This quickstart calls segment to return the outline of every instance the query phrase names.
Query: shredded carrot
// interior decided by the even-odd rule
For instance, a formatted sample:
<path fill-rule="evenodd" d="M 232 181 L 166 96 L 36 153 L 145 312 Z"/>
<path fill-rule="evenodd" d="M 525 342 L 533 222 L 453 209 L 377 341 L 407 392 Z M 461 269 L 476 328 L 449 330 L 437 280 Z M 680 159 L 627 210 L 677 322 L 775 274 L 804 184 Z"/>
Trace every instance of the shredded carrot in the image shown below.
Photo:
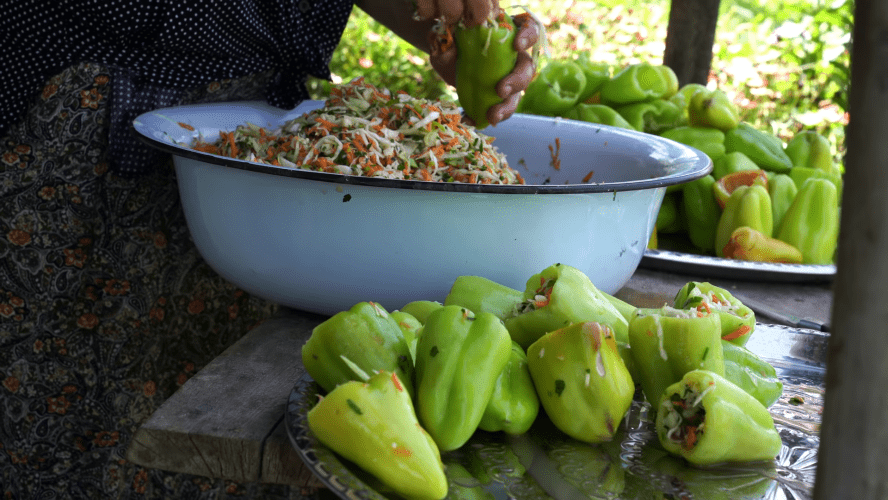
<path fill-rule="evenodd" d="M 752 331 L 751 327 L 747 325 L 742 325 L 733 331 L 723 336 L 722 335 L 722 339 L 727 341 L 734 340 L 746 335 Z"/>
<path fill-rule="evenodd" d="M 193 126 L 186 123 L 181 122 L 177 122 L 178 125 L 183 128 L 190 131 L 194 131 L 195 129 Z"/>

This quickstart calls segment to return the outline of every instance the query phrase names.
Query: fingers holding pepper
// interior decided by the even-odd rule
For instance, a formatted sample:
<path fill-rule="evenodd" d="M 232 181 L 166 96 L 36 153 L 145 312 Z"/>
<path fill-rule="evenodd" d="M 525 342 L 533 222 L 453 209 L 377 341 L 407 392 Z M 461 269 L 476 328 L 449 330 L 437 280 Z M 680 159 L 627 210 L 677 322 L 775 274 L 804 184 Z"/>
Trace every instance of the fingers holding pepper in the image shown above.
<path fill-rule="evenodd" d="M 511 18 L 498 9 L 481 25 L 469 29 L 464 23 L 444 24 L 432 33 L 430 58 L 431 64 L 447 83 L 456 86 L 460 102 L 465 112 L 466 122 L 481 128 L 496 124 L 512 115 L 516 110 L 521 92 L 525 90 L 532 79 L 535 71 L 535 62 L 527 51 L 539 41 L 539 31 L 537 25 L 527 13 Z"/>
<path fill-rule="evenodd" d="M 490 15 L 495 6 L 493 0 L 413 0 L 416 7 L 416 17 L 421 20 L 441 19 L 451 23 L 461 21 L 468 27 L 478 26 Z"/>

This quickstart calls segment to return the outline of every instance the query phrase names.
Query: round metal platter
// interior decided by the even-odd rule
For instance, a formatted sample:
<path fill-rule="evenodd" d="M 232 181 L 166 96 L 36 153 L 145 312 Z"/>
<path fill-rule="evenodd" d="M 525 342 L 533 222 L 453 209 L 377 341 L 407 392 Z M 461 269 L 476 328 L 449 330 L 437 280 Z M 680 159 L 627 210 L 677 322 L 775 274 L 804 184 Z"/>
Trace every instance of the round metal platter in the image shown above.
<path fill-rule="evenodd" d="M 747 347 L 774 365 L 784 385 L 783 396 L 769 409 L 783 441 L 782 450 L 773 462 L 745 464 L 703 469 L 692 467 L 682 460 L 669 455 L 660 447 L 653 426 L 653 416 L 649 406 L 638 393 L 615 438 L 611 443 L 592 445 L 573 440 L 556 429 L 542 412 L 529 432 L 519 437 L 479 431 L 459 450 L 442 454 L 449 483 L 448 498 L 464 498 L 469 495 L 492 499 L 641 499 L 656 494 L 671 495 L 675 498 L 799 500 L 812 498 L 822 409 L 828 333 L 759 323 Z M 319 387 L 306 374 L 292 389 L 285 412 L 286 427 L 295 450 L 320 481 L 343 499 L 391 499 L 374 479 L 318 442 L 307 426 L 306 415 L 318 399 Z"/>

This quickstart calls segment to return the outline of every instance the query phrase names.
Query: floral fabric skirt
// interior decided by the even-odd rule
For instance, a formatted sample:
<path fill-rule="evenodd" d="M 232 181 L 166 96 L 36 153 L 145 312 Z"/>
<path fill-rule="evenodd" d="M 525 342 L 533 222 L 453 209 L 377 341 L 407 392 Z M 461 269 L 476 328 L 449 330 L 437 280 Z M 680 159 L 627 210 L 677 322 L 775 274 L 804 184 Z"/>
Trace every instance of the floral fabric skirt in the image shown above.
<path fill-rule="evenodd" d="M 125 180 L 109 170 L 107 152 L 111 72 L 97 65 L 83 64 L 67 69 L 51 79 L 31 105 L 26 117 L 0 140 L 0 415 L 0 495 L 3 499 L 58 498 L 156 498 L 299 497 L 301 493 L 282 486 L 244 484 L 141 468 L 125 460 L 125 450 L 138 427 L 191 376 L 276 309 L 274 305 L 252 297 L 223 280 L 203 261 L 191 241 L 178 196 L 174 170 L 168 157 L 140 177 Z M 189 94 L 183 103 L 262 98 L 265 77 L 260 76 L 216 83 Z"/>

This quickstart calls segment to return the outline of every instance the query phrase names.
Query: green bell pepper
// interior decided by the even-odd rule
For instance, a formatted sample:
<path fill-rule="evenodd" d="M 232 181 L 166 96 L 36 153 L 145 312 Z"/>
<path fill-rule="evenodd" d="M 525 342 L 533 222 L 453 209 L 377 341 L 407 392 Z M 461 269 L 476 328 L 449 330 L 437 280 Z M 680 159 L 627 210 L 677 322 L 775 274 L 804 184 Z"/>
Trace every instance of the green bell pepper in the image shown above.
<path fill-rule="evenodd" d="M 626 66 L 600 87 L 601 103 L 614 106 L 662 98 L 670 91 L 671 83 L 667 79 L 662 71 L 650 63 L 644 62 Z"/>
<path fill-rule="evenodd" d="M 679 126 L 682 112 L 677 106 L 667 100 L 657 99 L 651 101 L 634 103 L 623 105 L 616 108 L 617 112 L 636 130 L 654 134 L 658 134 L 666 130 Z"/>
<path fill-rule="evenodd" d="M 381 305 L 371 302 L 360 302 L 347 311 L 337 313 L 314 328 L 310 337 L 302 347 L 301 354 L 303 363 L 308 374 L 327 392 L 332 391 L 337 385 L 356 379 L 356 374 L 344 357 L 348 359 L 367 374 L 382 370 L 395 372 L 405 384 L 408 392 L 413 396 L 413 364 L 408 345 L 398 324 Z"/>
<path fill-rule="evenodd" d="M 720 316 L 703 308 L 683 310 L 665 306 L 658 309 L 638 309 L 629 326 L 629 346 L 640 378 L 639 382 L 647 400 L 655 411 L 660 403 L 660 397 L 668 386 L 680 380 L 686 372 L 700 368 L 709 369 L 720 374 L 724 374 L 724 363 L 721 342 L 721 331 Z"/>
<path fill-rule="evenodd" d="M 803 257 L 800 251 L 790 244 L 775 238 L 767 236 L 749 227 L 739 227 L 732 232 L 729 242 L 725 246 L 723 250 L 725 258 L 750 261 L 799 264 L 803 262 Z"/>
<path fill-rule="evenodd" d="M 726 207 L 728 200 L 735 189 L 740 186 L 747 186 L 760 185 L 767 188 L 769 179 L 766 171 L 758 169 L 752 170 L 743 170 L 725 175 L 718 179 L 713 186 L 713 191 L 717 202 L 722 209 Z"/>
<path fill-rule="evenodd" d="M 729 380 L 755 398 L 766 407 L 773 405 L 780 397 L 783 391 L 783 384 L 777 375 L 776 370 L 772 365 L 746 348 L 724 340 L 722 344 L 725 363 L 725 378 Z"/>
<path fill-rule="evenodd" d="M 785 151 L 787 155 L 792 161 L 794 167 L 801 167 L 817 169 L 827 173 L 836 173 L 837 169 L 834 162 L 830 143 L 828 139 L 815 131 L 811 130 L 807 130 L 796 133 L 787 144 Z"/>
<path fill-rule="evenodd" d="M 703 308 L 719 316 L 721 330 L 720 337 L 724 340 L 741 346 L 746 344 L 755 328 L 756 320 L 754 312 L 735 297 L 726 289 L 718 287 L 707 282 L 692 281 L 685 284 L 678 292 L 673 300 L 674 307 L 680 309 L 692 309 Z"/>
<path fill-rule="evenodd" d="M 688 104 L 692 95 L 699 90 L 706 90 L 706 86 L 696 83 L 690 83 L 680 87 L 678 91 L 668 99 L 682 111 L 682 125 L 687 125 L 689 121 L 688 112 Z"/>
<path fill-rule="evenodd" d="M 743 153 L 735 151 L 736 152 L 727 153 L 713 162 L 713 169 L 712 174 L 716 180 L 720 179 L 730 174 L 742 171 L 759 170 L 759 166 Z"/>
<path fill-rule="evenodd" d="M 448 483 L 438 447 L 418 422 L 411 399 L 398 375 L 392 372 L 380 371 L 365 381 L 349 381 L 338 386 L 321 399 L 307 414 L 308 427 L 321 443 L 360 467 L 405 499 L 436 500 L 444 498 L 448 492 Z"/>
<path fill-rule="evenodd" d="M 503 101 L 496 91 L 497 84 L 514 70 L 517 60 L 518 54 L 514 47 L 516 28 L 512 18 L 499 11 L 480 25 L 468 28 L 458 24 L 454 37 L 457 51 L 456 86 L 458 100 L 466 115 L 474 121 L 477 129 L 482 129 L 490 125 L 486 114 L 490 108 Z"/>
<path fill-rule="evenodd" d="M 510 359 L 512 342 L 501 320 L 491 313 L 475 313 L 463 307 L 448 304 L 429 315 L 418 343 L 415 372 L 416 380 L 416 407 L 420 421 L 442 451 L 450 451 L 461 447 L 477 429 L 493 392 L 498 378 Z"/>
<path fill-rule="evenodd" d="M 595 443 L 612 440 L 632 401 L 635 390 L 634 383 L 619 354 L 612 330 L 608 326 L 594 322 L 574 324 L 548 333 L 532 344 L 527 351 L 528 366 L 542 406 L 555 426 L 569 436 L 584 442 Z"/>
<path fill-rule="evenodd" d="M 728 243 L 734 230 L 744 226 L 752 228 L 769 237 L 773 236 L 773 218 L 770 197 L 766 187 L 759 185 L 739 186 L 732 193 L 719 220 L 716 232 L 715 248 L 717 257 L 725 257 L 724 248 Z"/>
<path fill-rule="evenodd" d="M 457 277 L 444 301 L 444 305 L 456 305 L 464 307 L 475 313 L 488 312 L 503 320 L 507 317 L 512 315 L 515 309 L 523 299 L 523 292 L 516 290 L 483 277 L 466 275 Z"/>
<path fill-rule="evenodd" d="M 397 323 L 408 346 L 411 357 L 411 362 L 415 363 L 417 339 L 421 334 L 422 324 L 415 317 L 408 313 L 398 310 L 390 312 L 390 315 Z"/>
<path fill-rule="evenodd" d="M 700 89 L 689 98 L 687 110 L 690 125 L 695 126 L 716 128 L 725 132 L 737 127 L 740 122 L 739 111 L 737 107 L 723 91 L 718 89 Z"/>
<path fill-rule="evenodd" d="M 667 193 L 664 197 L 659 210 L 655 226 L 658 234 L 666 234 L 683 232 L 685 229 L 685 219 L 682 213 L 681 191 L 673 193 Z"/>
<path fill-rule="evenodd" d="M 666 65 L 654 65 L 655 69 L 660 73 L 665 83 L 666 90 L 660 97 L 660 99 L 668 100 L 678 93 L 680 86 L 678 78 L 673 69 Z"/>
<path fill-rule="evenodd" d="M 428 316 L 433 312 L 443 306 L 440 302 L 425 300 L 417 300 L 409 303 L 400 308 L 400 311 L 408 313 L 418 320 L 422 324 L 424 324 Z"/>
<path fill-rule="evenodd" d="M 693 465 L 710 465 L 731 462 L 747 462 L 773 460 L 780 451 L 782 443 L 771 416 L 766 407 L 753 397 L 719 374 L 701 369 L 687 372 L 680 381 L 669 386 L 662 395 L 656 417 L 656 428 L 659 441 L 666 451 L 684 458 Z"/>
<path fill-rule="evenodd" d="M 661 132 L 660 136 L 686 145 L 697 149 L 706 154 L 713 161 L 725 155 L 725 133 L 720 130 L 713 128 L 689 126 L 681 126 Z"/>
<path fill-rule="evenodd" d="M 768 190 L 771 198 L 773 225 L 774 230 L 779 228 L 785 214 L 795 197 L 798 191 L 797 185 L 793 179 L 787 174 L 776 174 L 770 177 L 768 184 Z"/>
<path fill-rule="evenodd" d="M 618 341 L 627 342 L 628 322 L 604 294 L 596 288 L 589 278 L 579 270 L 564 264 L 555 264 L 528 278 L 523 300 L 515 315 L 505 320 L 505 325 L 514 341 L 525 348 L 547 333 L 574 323 L 595 321 L 611 326 Z"/>
<path fill-rule="evenodd" d="M 581 67 L 575 62 L 568 60 L 552 60 L 545 64 L 537 75 L 528 86 L 519 104 L 518 112 L 548 116 L 561 116 L 567 112 L 576 105 L 586 86 L 586 78 Z"/>
<path fill-rule="evenodd" d="M 634 383 L 638 384 L 640 379 L 640 374 L 637 367 L 634 356 L 632 355 L 631 346 L 627 343 L 621 342 L 617 342 L 618 351 Z"/>
<path fill-rule="evenodd" d="M 843 179 L 841 175 L 838 171 L 828 172 L 823 170 L 798 166 L 789 171 L 789 176 L 799 188 L 807 179 L 814 178 L 820 178 L 825 179 L 831 182 L 835 185 L 837 192 L 839 205 L 841 205 L 843 188 Z"/>
<path fill-rule="evenodd" d="M 508 434 L 515 435 L 522 434 L 528 430 L 536 419 L 539 409 L 539 400 L 529 372 L 526 353 L 517 343 L 512 342 L 511 356 L 505 368 L 497 378 L 493 392 L 479 424 L 480 429 L 490 432 L 503 431 Z"/>
<path fill-rule="evenodd" d="M 786 213 L 777 234 L 777 238 L 794 246 L 800 250 L 805 264 L 832 264 L 839 234 L 838 193 L 834 184 L 823 178 L 811 178 L 804 182 Z"/>
<path fill-rule="evenodd" d="M 574 61 L 582 70 L 586 80 L 584 87 L 578 98 L 578 102 L 582 102 L 588 99 L 598 92 L 603 84 L 611 78 L 612 74 L 612 70 L 610 64 L 604 62 L 592 61 L 589 57 L 587 53 L 580 53 Z"/>
<path fill-rule="evenodd" d="M 600 104 L 593 104 L 579 103 L 563 114 L 564 118 L 617 127 L 632 130 L 636 130 L 629 122 L 614 109 L 606 105 Z"/>
<path fill-rule="evenodd" d="M 778 173 L 786 173 L 792 168 L 793 164 L 791 160 L 784 150 L 782 141 L 774 135 L 759 130 L 742 121 L 737 127 L 725 133 L 724 143 L 727 153 L 738 151 L 746 155 L 762 169 Z"/>
<path fill-rule="evenodd" d="M 683 184 L 682 198 L 688 236 L 692 244 L 705 254 L 713 254 L 715 250 L 715 241 L 716 231 L 721 214 L 721 209 L 717 202 L 712 188 L 716 182 L 712 175 L 707 175 L 696 180 Z"/>
<path fill-rule="evenodd" d="M 636 307 L 628 303 L 613 295 L 600 291 L 598 292 L 609 301 L 624 318 L 628 325 L 628 323 L 635 311 Z"/>

